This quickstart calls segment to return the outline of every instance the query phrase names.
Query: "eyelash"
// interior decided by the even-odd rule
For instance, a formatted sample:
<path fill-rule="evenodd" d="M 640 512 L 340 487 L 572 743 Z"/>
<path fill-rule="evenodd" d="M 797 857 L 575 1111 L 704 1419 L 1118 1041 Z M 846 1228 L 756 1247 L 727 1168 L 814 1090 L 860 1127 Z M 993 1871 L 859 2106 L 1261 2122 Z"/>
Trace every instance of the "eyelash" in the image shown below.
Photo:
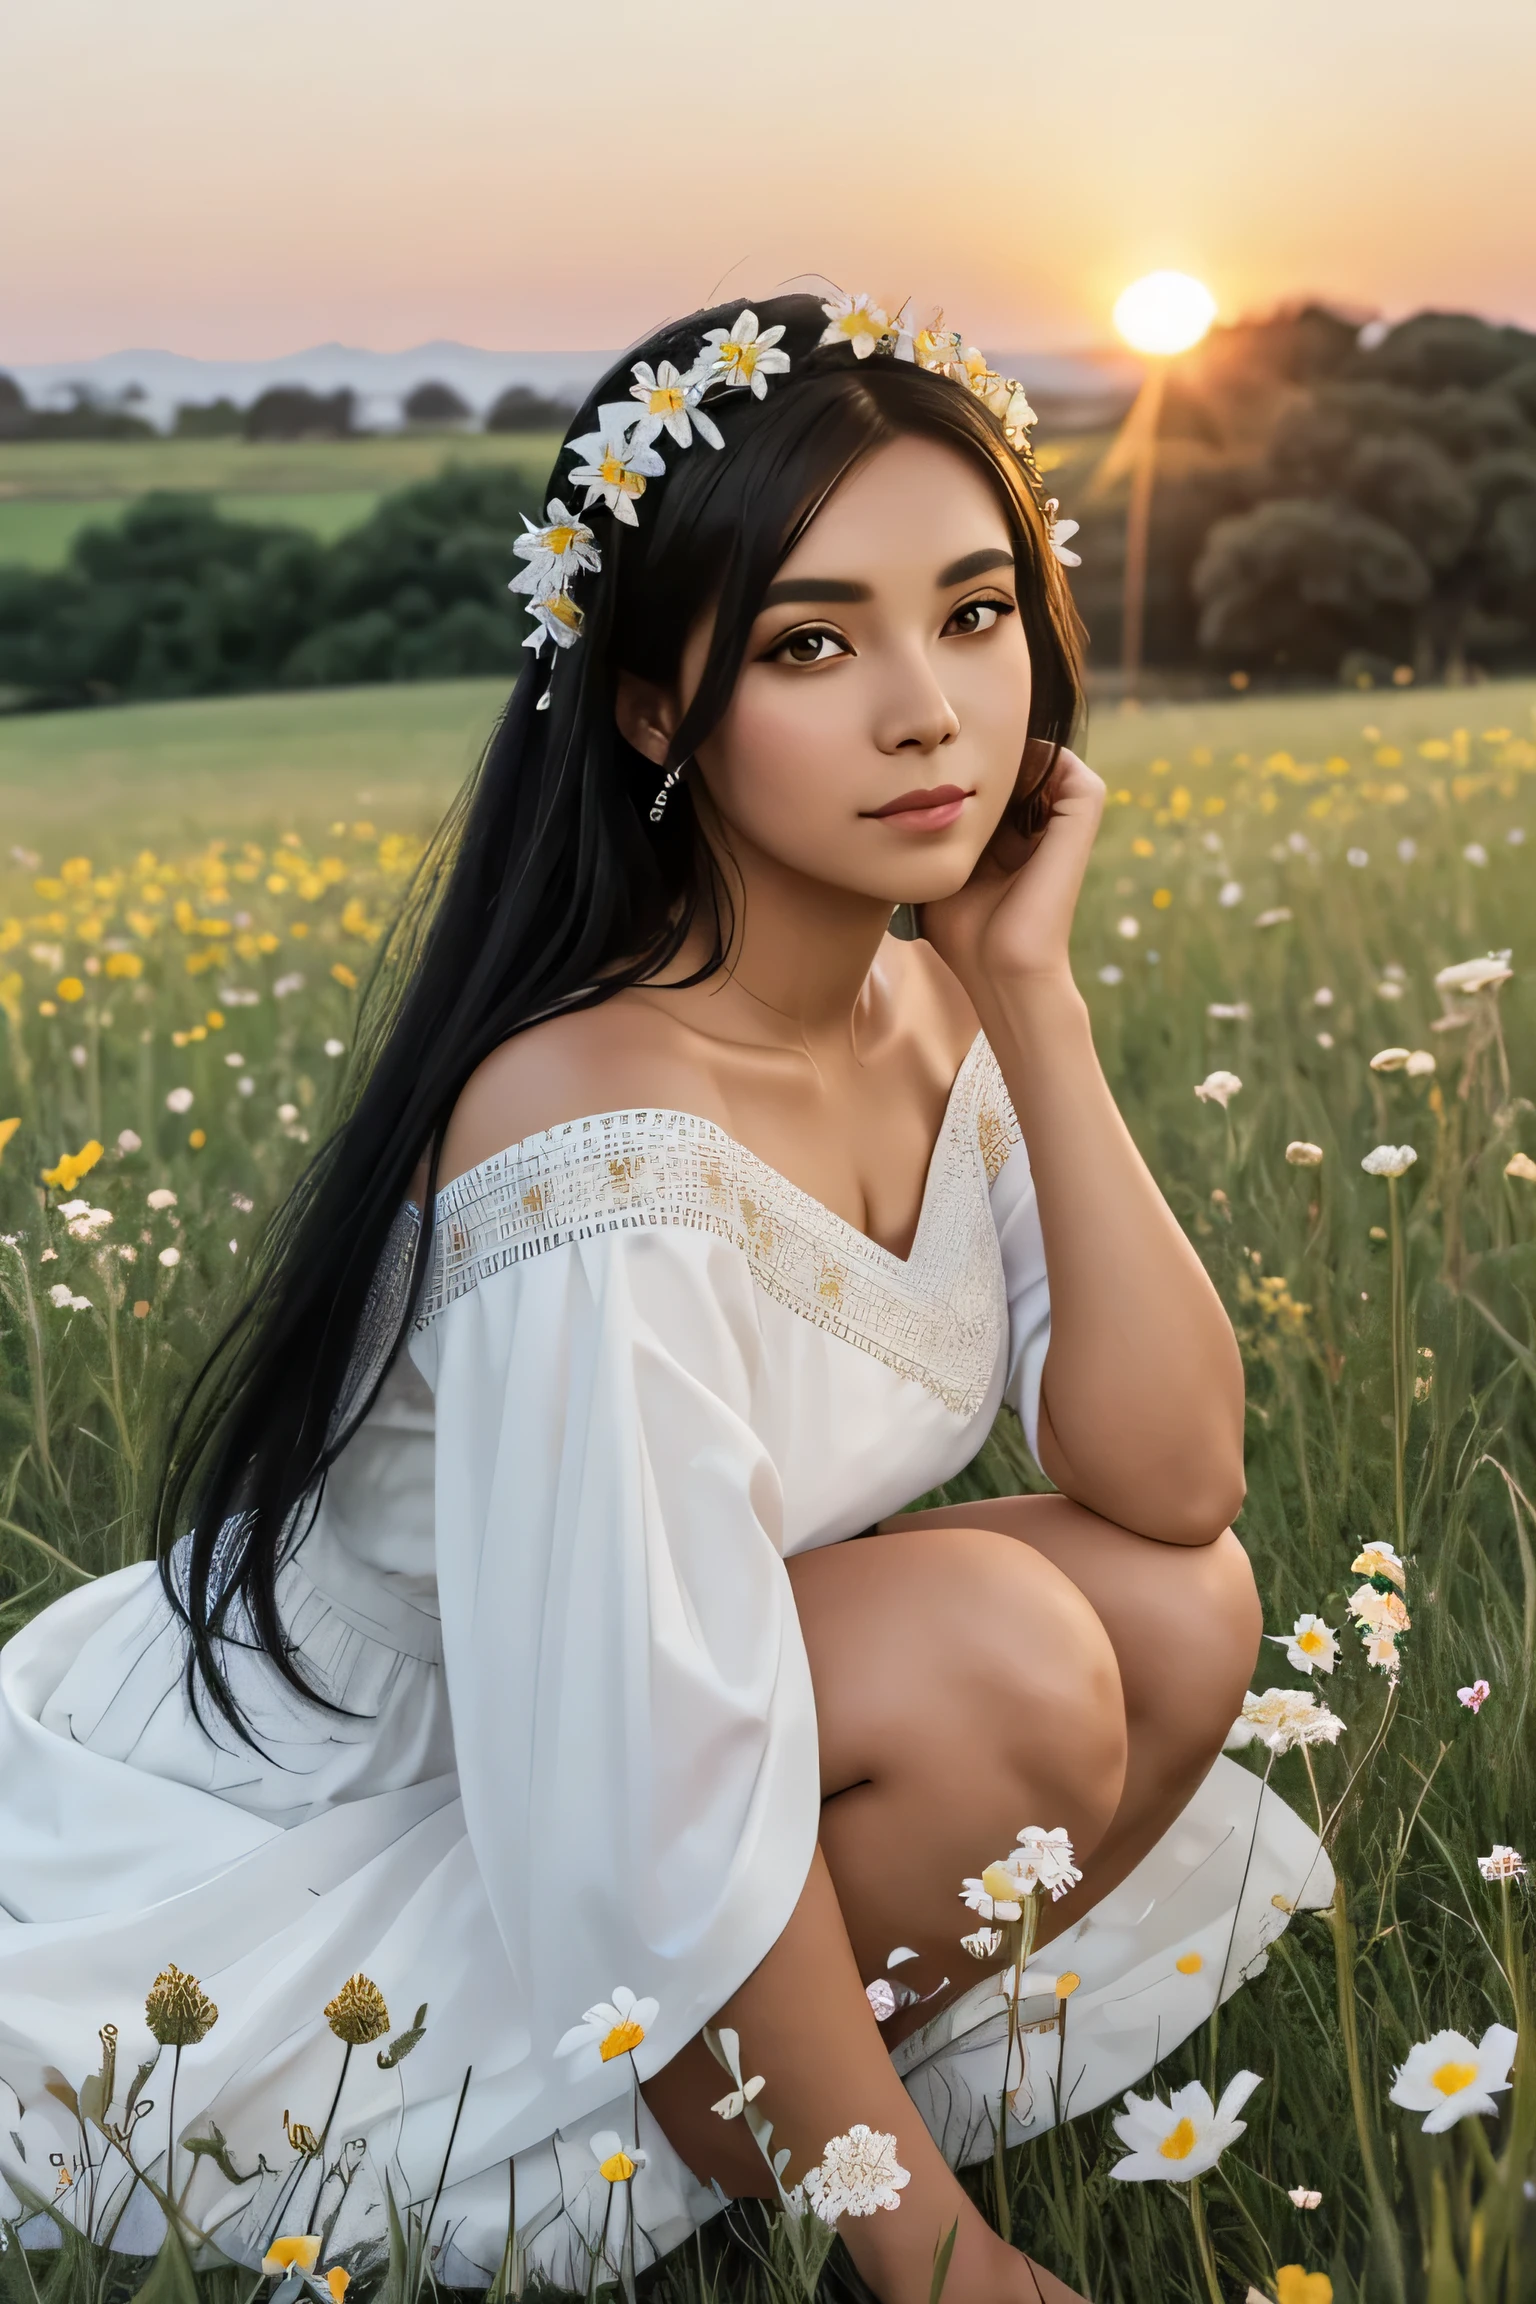
<path fill-rule="evenodd" d="M 841 655 L 851 653 L 841 636 L 830 627 L 813 625 L 801 627 L 783 636 L 767 653 L 766 662 L 786 661 L 784 653 L 794 642 L 815 639 L 829 639 L 838 643 Z M 999 618 L 1017 613 L 1016 604 L 1002 596 L 991 596 L 963 602 L 952 614 L 950 621 L 969 610 L 992 609 Z M 835 660 L 831 656 L 819 656 L 804 662 L 813 665 Z M 968 633 L 959 636 L 971 637 L 976 634 Z"/>

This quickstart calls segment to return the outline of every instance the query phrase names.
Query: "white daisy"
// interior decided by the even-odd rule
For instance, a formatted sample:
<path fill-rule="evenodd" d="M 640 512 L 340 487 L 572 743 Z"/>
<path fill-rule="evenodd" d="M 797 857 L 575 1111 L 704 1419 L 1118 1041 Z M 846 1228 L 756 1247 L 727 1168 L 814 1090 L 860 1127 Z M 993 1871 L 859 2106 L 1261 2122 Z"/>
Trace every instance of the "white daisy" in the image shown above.
<path fill-rule="evenodd" d="M 598 2002 L 585 2011 L 579 2024 L 569 2029 L 558 2042 L 554 2053 L 559 2057 L 588 2052 L 595 2050 L 599 2063 L 606 2063 L 639 2047 L 659 2012 L 659 2002 L 653 1997 L 637 1997 L 628 1987 L 617 1986 L 610 2002 Z"/>
<path fill-rule="evenodd" d="M 640 433 L 648 443 L 663 429 L 683 448 L 690 446 L 695 429 L 715 449 L 723 448 L 723 437 L 711 418 L 698 408 L 691 376 L 685 376 L 670 360 L 662 360 L 654 371 L 648 362 L 634 362 L 631 395 L 641 406 Z"/>
<path fill-rule="evenodd" d="M 697 393 L 716 383 L 732 388 L 748 388 L 759 400 L 766 395 L 766 376 L 789 370 L 791 356 L 777 347 L 785 331 L 783 324 L 760 331 L 756 313 L 744 308 L 730 329 L 714 329 L 707 332 L 695 367 L 690 376 L 690 385 Z"/>
<path fill-rule="evenodd" d="M 583 459 L 570 471 L 569 480 L 586 485 L 584 509 L 601 499 L 621 523 L 638 527 L 635 500 L 644 493 L 648 479 L 665 473 L 664 461 L 650 445 L 636 411 L 624 410 L 638 419 L 634 438 L 616 422 L 568 444 L 566 452 Z"/>
<path fill-rule="evenodd" d="M 513 553 L 528 564 L 509 584 L 509 590 L 541 598 L 567 588 L 574 575 L 584 570 L 598 571 L 602 560 L 592 531 L 557 498 L 549 501 L 543 526 L 524 517 L 525 534 L 514 542 Z"/>
<path fill-rule="evenodd" d="M 1286 1647 L 1288 1662 L 1296 1669 L 1310 1675 L 1314 1668 L 1329 1674 L 1333 1672 L 1337 1656 L 1337 1635 L 1314 1613 L 1298 1615 L 1291 1635 L 1266 1635 L 1267 1640 Z"/>
<path fill-rule="evenodd" d="M 1206 2173 L 1216 2165 L 1222 2151 L 1244 2131 L 1247 2124 L 1235 2116 L 1261 2081 L 1260 2075 L 1244 2069 L 1229 2082 L 1216 2106 L 1202 2083 L 1192 2082 L 1174 2092 L 1170 2102 L 1126 2094 L 1124 2111 L 1111 2122 L 1116 2134 L 1130 2149 L 1112 2168 L 1110 2174 L 1120 2181 L 1186 2181 Z"/>
<path fill-rule="evenodd" d="M 1427 2113 L 1422 2126 L 1426 2133 L 1440 2133 L 1472 2114 L 1494 2115 L 1497 2111 L 1494 2095 L 1510 2087 L 1509 2073 L 1517 2045 L 1517 2033 L 1501 2023 L 1490 2025 L 1477 2045 L 1458 2032 L 1447 2029 L 1412 2047 L 1389 2092 L 1389 2100 L 1403 2109 Z"/>
<path fill-rule="evenodd" d="M 1282 1755 L 1297 1745 L 1336 1741 L 1346 1724 L 1325 1707 L 1319 1705 L 1313 1692 L 1274 1688 L 1259 1695 L 1251 1693 L 1244 1700 L 1240 1717 L 1276 1755 Z"/>
<path fill-rule="evenodd" d="M 1018 1920 L 1022 1915 L 1023 1899 L 1034 1890 L 1035 1880 L 1022 1881 L 1013 1856 L 990 1863 L 979 1878 L 968 1877 L 962 1882 L 961 1899 L 986 1922 Z"/>
<path fill-rule="evenodd" d="M 1410 1146 L 1395 1146 L 1385 1144 L 1377 1146 L 1361 1160 L 1361 1168 L 1368 1174 L 1393 1178 L 1401 1177 L 1417 1160 L 1416 1150 Z"/>
<path fill-rule="evenodd" d="M 1070 538 L 1079 532 L 1080 523 L 1075 520 L 1058 518 L 1059 500 L 1052 498 L 1047 500 L 1044 507 L 1049 547 L 1054 557 L 1064 566 L 1073 567 L 1082 565 L 1080 555 L 1066 548 Z"/>
<path fill-rule="evenodd" d="M 901 2191 L 910 2180 L 910 2173 L 897 2162 L 895 2134 L 871 2130 L 865 2123 L 855 2123 L 848 2132 L 828 2140 L 820 2163 L 809 2170 L 804 2180 L 804 2191 L 811 2205 L 824 2222 L 834 2225 L 842 2215 L 868 2216 L 880 2209 L 898 2209 Z"/>
<path fill-rule="evenodd" d="M 871 355 L 891 333 L 892 324 L 887 314 L 867 295 L 852 296 L 837 292 L 821 306 L 828 322 L 817 347 L 845 342 L 851 345 L 856 357 L 861 360 Z"/>
<path fill-rule="evenodd" d="M 535 626 L 522 644 L 538 655 L 547 637 L 559 648 L 568 648 L 580 637 L 584 614 L 566 592 L 560 591 L 530 601 L 528 612 Z"/>
<path fill-rule="evenodd" d="M 594 2157 L 598 2162 L 600 2174 L 611 2184 L 630 2180 L 645 2163 L 646 2154 L 632 2146 L 626 2148 L 617 2131 L 603 2130 L 593 2134 L 590 2143 Z"/>

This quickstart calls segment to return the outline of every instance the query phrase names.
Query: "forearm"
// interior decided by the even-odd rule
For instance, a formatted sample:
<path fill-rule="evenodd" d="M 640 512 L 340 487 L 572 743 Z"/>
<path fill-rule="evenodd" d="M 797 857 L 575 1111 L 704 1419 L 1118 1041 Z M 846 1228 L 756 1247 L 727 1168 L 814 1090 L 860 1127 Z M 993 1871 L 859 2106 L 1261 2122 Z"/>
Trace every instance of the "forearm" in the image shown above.
<path fill-rule="evenodd" d="M 1121 1525 L 1164 1542 L 1208 1542 L 1231 1519 L 1242 1499 L 1243 1378 L 1234 1334 L 1210 1280 L 1146 1167 L 1111 1096 L 1093 1046 L 1086 1004 L 1065 971 L 986 985 L 978 1006 L 1019 1119 L 1038 1196 L 1051 1296 L 1051 1336 L 1043 1383 L 1040 1452 L 1043 1469 L 1068 1496 Z"/>

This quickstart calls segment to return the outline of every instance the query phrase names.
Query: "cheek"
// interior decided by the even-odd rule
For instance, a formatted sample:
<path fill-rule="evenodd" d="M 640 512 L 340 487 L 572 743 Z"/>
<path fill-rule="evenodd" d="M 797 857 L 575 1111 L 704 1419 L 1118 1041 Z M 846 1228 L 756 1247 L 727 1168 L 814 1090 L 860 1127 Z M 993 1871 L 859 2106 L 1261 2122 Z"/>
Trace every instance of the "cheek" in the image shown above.
<path fill-rule="evenodd" d="M 742 680 L 727 716 L 700 751 L 699 762 L 718 806 L 747 830 L 757 832 L 845 819 L 858 804 L 854 764 L 869 741 L 852 679 L 755 680 L 750 674 Z"/>

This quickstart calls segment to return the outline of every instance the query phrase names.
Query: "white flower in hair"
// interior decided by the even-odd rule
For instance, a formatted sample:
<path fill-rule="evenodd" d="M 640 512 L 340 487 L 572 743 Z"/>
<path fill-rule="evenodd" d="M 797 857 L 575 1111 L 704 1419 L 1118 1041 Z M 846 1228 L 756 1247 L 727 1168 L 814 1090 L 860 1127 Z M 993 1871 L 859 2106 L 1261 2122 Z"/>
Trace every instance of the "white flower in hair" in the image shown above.
<path fill-rule="evenodd" d="M 529 565 L 510 581 L 508 590 L 544 598 L 566 588 L 577 572 L 601 569 L 601 556 L 592 531 L 556 497 L 547 504 L 545 525 L 539 526 L 523 515 L 526 534 L 515 541 L 512 551 Z"/>
<path fill-rule="evenodd" d="M 1044 512 L 1047 523 L 1049 548 L 1060 564 L 1069 567 L 1081 566 L 1081 555 L 1067 549 L 1069 539 L 1078 532 L 1080 524 L 1077 520 L 1059 518 L 1059 501 L 1052 497 L 1044 504 Z"/>
<path fill-rule="evenodd" d="M 714 448 L 723 448 L 723 437 L 711 418 L 697 407 L 690 382 L 671 362 L 663 359 L 654 371 L 647 361 L 633 363 L 631 397 L 640 404 L 641 415 L 639 436 L 652 441 L 663 428 L 682 448 L 691 445 L 694 430 Z"/>
<path fill-rule="evenodd" d="M 665 473 L 664 461 L 650 445 L 646 426 L 637 409 L 621 403 L 619 407 L 599 409 L 600 430 L 568 443 L 567 452 L 582 459 L 567 476 L 572 482 L 585 484 L 584 509 L 601 499 L 619 522 L 638 527 L 635 500 L 644 492 L 648 479 Z M 633 418 L 637 427 L 632 438 L 627 432 L 626 421 Z"/>
<path fill-rule="evenodd" d="M 552 640 L 557 648 L 567 649 L 581 636 L 583 612 L 564 590 L 530 599 L 528 612 L 533 621 L 533 629 L 522 644 L 537 655 L 542 649 L 546 638 Z"/>
<path fill-rule="evenodd" d="M 818 346 L 848 342 L 859 360 L 869 357 L 893 330 L 888 314 L 867 295 L 851 296 L 838 292 L 821 306 L 828 322 Z"/>
<path fill-rule="evenodd" d="M 744 308 L 730 329 L 711 329 L 706 333 L 696 366 L 690 375 L 690 402 L 711 384 L 748 388 L 759 399 L 766 397 L 766 377 L 790 369 L 790 356 L 777 347 L 786 330 L 782 324 L 760 332 L 757 314 Z"/>

